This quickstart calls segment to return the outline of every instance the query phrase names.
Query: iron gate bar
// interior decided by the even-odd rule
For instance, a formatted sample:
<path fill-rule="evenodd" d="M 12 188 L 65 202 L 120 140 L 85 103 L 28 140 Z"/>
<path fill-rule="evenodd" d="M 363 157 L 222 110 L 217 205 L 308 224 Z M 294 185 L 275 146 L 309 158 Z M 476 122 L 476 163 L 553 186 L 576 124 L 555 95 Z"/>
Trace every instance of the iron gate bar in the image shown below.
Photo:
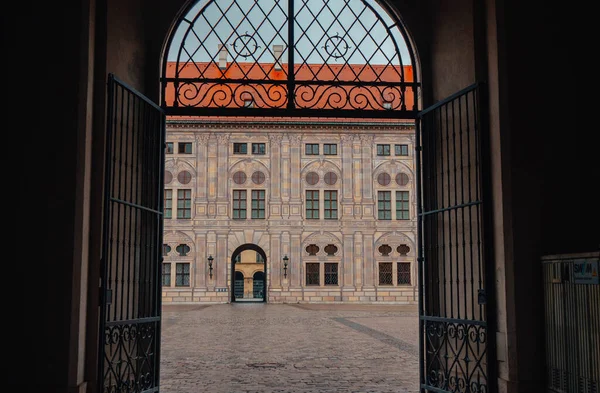
<path fill-rule="evenodd" d="M 101 301 L 98 373 L 98 392 L 157 392 L 159 388 L 160 326 L 162 243 L 163 188 L 165 133 L 165 115 L 163 110 L 131 87 L 109 73 L 107 85 L 107 125 L 105 161 L 103 243 L 101 261 L 103 267 L 100 296 Z"/>
<path fill-rule="evenodd" d="M 487 126 L 483 101 L 485 93 L 482 83 L 476 83 L 454 94 L 419 113 L 416 126 L 416 144 L 417 184 L 419 299 L 419 342 L 423 356 L 420 363 L 420 384 L 422 392 L 440 392 L 487 393 L 496 391 L 495 360 L 495 327 L 493 295 L 494 284 L 493 275 L 494 270 L 491 245 L 491 191 Z"/>

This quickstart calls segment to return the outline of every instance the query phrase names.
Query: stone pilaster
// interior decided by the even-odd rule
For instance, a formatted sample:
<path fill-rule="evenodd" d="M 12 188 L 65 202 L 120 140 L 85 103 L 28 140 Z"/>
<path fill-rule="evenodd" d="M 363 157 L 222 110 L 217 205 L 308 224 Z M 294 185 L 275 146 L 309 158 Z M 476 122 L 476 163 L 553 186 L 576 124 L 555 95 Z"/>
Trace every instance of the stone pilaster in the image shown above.
<path fill-rule="evenodd" d="M 363 273 L 363 266 L 365 259 L 363 252 L 364 247 L 364 243 L 362 233 L 358 231 L 354 233 L 354 279 L 356 290 L 362 290 L 364 280 Z"/>
<path fill-rule="evenodd" d="M 281 242 L 280 233 L 270 234 L 270 267 L 269 288 L 281 288 L 281 282 L 282 272 L 280 272 L 281 268 Z"/>
<path fill-rule="evenodd" d="M 208 180 L 208 145 L 210 134 L 206 133 L 196 135 L 196 175 L 197 179 L 196 184 L 196 200 L 195 217 L 200 217 L 205 218 L 208 212 L 207 201 L 208 190 L 207 187 L 209 183 Z"/>
<path fill-rule="evenodd" d="M 228 255 L 228 233 L 225 232 L 221 233 L 217 233 L 217 239 L 216 246 L 217 250 L 215 260 L 213 263 L 213 274 L 216 274 L 215 281 L 217 287 L 224 287 L 228 286 L 228 279 L 227 275 L 228 271 L 228 266 L 230 261 Z"/>
<path fill-rule="evenodd" d="M 208 256 L 212 255 L 214 259 L 213 262 L 213 274 L 212 279 L 209 274 L 208 261 L 207 263 L 205 273 L 206 271 L 207 289 L 214 292 L 216 284 L 216 269 L 215 269 L 218 258 L 217 253 L 217 237 L 214 231 L 208 231 L 206 237 L 206 253 Z"/>
<path fill-rule="evenodd" d="M 363 286 L 369 288 L 373 288 L 375 285 L 375 281 L 374 273 L 377 271 L 375 266 L 374 243 L 374 234 L 370 233 L 362 233 L 362 242 L 363 246 L 362 255 L 362 265 L 364 273 Z"/>
<path fill-rule="evenodd" d="M 282 182 L 281 171 L 281 163 L 282 159 L 281 154 L 281 148 L 282 134 L 269 134 L 270 146 L 269 145 L 270 160 L 270 200 L 268 204 L 270 209 L 270 219 L 281 219 L 282 213 L 282 209 L 281 186 Z"/>
<path fill-rule="evenodd" d="M 216 215 L 216 209 L 217 187 L 217 170 L 218 166 L 217 155 L 217 139 L 213 133 L 208 142 L 208 153 L 207 157 L 208 167 L 208 211 L 207 213 L 210 218 L 214 218 Z"/>
<path fill-rule="evenodd" d="M 354 289 L 354 271 L 353 267 L 354 259 L 354 245 L 353 238 L 352 234 L 343 234 L 343 250 L 344 250 L 342 263 L 343 267 L 343 281 L 341 285 L 343 289 Z"/>
<path fill-rule="evenodd" d="M 352 142 L 352 146 L 353 166 L 352 164 L 353 171 L 352 171 L 354 180 L 353 185 L 353 198 L 355 204 L 360 204 L 362 200 L 362 179 L 364 175 L 362 171 L 362 158 L 361 143 L 360 139 L 355 136 Z"/>
<path fill-rule="evenodd" d="M 353 186 L 352 155 L 353 135 L 341 135 L 342 149 L 342 192 L 341 205 L 352 205 L 354 201 L 353 198 L 353 194 L 352 190 Z"/>
<path fill-rule="evenodd" d="M 229 184 L 229 163 L 228 165 L 229 157 L 229 144 L 230 134 L 226 133 L 217 134 L 218 146 L 218 154 L 217 181 L 218 186 L 217 191 L 216 215 L 218 218 L 225 219 L 228 217 L 229 196 L 228 190 Z"/>
<path fill-rule="evenodd" d="M 290 270 L 288 271 L 290 280 L 290 284 L 293 289 L 298 289 L 301 287 L 302 279 L 302 260 L 301 237 L 301 233 L 292 233 L 291 238 L 291 253 L 287 255 L 290 257 Z"/>
<path fill-rule="evenodd" d="M 279 265 L 280 266 L 279 273 L 280 271 L 281 284 L 283 291 L 287 291 L 289 288 L 291 279 L 290 272 L 290 265 L 288 261 L 287 277 L 284 277 L 283 262 L 283 256 L 287 255 L 292 261 L 291 256 L 291 250 L 290 233 L 287 231 L 283 231 L 281 234 L 281 249 Z"/>
<path fill-rule="evenodd" d="M 360 134 L 362 154 L 362 206 L 361 219 L 375 219 L 374 197 L 372 173 L 373 173 L 373 160 L 372 156 L 373 152 L 373 135 Z"/>
<path fill-rule="evenodd" d="M 195 288 L 200 289 L 206 289 L 207 285 L 208 277 L 208 272 L 207 259 L 209 255 L 207 252 L 206 241 L 206 234 L 196 234 L 195 246 L 196 252 L 195 282 Z"/>
<path fill-rule="evenodd" d="M 302 199 L 301 194 L 301 158 L 302 138 L 302 134 L 289 134 L 290 144 L 290 172 L 291 176 L 290 209 L 290 216 L 295 216 L 296 219 L 301 216 Z"/>

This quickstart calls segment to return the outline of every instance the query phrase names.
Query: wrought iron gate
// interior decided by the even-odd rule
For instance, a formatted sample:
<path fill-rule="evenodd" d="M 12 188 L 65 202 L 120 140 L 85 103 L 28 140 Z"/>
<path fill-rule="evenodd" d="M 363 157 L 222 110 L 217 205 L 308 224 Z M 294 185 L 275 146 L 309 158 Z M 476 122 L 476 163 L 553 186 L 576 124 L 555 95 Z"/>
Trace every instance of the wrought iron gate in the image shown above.
<path fill-rule="evenodd" d="M 422 392 L 444 392 L 483 393 L 494 392 L 496 383 L 494 342 L 495 326 L 492 322 L 495 311 L 492 304 L 493 286 L 493 265 L 490 236 L 490 194 L 488 153 L 489 147 L 485 130 L 486 121 L 482 103 L 484 96 L 482 84 L 477 83 L 420 112 L 416 127 L 418 184 L 417 189 L 418 206 L 420 347 L 421 351 L 420 386 Z"/>
<path fill-rule="evenodd" d="M 165 116 L 163 110 L 110 73 L 108 80 L 108 104 L 102 260 L 100 340 L 99 357 L 99 392 L 159 392 L 159 366 L 161 299 L 161 275 L 163 224 L 163 186 L 165 133 Z"/>

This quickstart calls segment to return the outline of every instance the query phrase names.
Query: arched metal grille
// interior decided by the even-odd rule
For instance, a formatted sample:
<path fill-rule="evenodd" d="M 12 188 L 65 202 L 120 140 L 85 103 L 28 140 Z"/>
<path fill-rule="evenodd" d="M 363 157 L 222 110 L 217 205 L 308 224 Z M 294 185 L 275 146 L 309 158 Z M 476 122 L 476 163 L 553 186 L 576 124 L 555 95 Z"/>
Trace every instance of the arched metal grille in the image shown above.
<path fill-rule="evenodd" d="M 168 115 L 219 115 L 371 117 L 416 118 L 419 84 L 414 77 L 415 58 L 404 28 L 388 9 L 384 9 L 376 0 L 260 0 L 252 1 L 218 0 L 200 0 L 193 5 L 179 21 L 165 54 L 162 76 L 162 105 Z"/>

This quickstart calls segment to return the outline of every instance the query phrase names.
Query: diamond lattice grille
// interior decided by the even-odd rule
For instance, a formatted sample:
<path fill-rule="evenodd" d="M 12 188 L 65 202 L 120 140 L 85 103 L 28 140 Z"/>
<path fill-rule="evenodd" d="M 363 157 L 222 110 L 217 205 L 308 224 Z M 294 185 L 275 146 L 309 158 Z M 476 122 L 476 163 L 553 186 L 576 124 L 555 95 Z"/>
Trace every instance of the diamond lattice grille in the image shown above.
<path fill-rule="evenodd" d="M 281 115 L 314 116 L 317 112 L 336 110 L 335 116 L 364 117 L 365 110 L 375 117 L 415 118 L 418 84 L 414 82 L 412 52 L 400 23 L 389 15 L 375 0 L 258 0 L 254 1 L 226 0 L 200 0 L 180 20 L 171 39 L 164 63 L 163 76 L 163 106 L 169 115 L 241 115 L 264 115 L 266 110 L 281 110 Z M 253 106 L 244 106 L 249 96 Z"/>

